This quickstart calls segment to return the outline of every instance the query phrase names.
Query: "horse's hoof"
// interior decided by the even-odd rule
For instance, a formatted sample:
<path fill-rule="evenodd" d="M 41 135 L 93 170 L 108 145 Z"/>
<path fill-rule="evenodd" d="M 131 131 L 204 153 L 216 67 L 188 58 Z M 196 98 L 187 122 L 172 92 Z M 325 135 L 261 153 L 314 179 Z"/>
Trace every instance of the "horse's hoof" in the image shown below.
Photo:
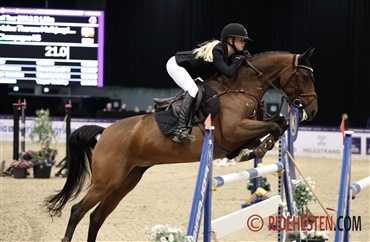
<path fill-rule="evenodd" d="M 236 162 L 245 161 L 249 160 L 250 152 L 248 149 L 244 149 L 242 150 L 241 150 L 239 154 L 235 159 Z"/>
<path fill-rule="evenodd" d="M 63 237 L 65 238 L 62 238 L 61 242 L 69 242 L 69 239 L 67 237 Z"/>

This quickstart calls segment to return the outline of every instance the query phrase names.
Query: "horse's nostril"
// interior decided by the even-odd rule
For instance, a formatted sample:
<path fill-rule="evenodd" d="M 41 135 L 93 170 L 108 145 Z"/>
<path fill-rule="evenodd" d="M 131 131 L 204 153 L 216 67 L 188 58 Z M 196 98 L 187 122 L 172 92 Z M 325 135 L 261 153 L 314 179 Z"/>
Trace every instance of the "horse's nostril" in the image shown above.
<path fill-rule="evenodd" d="M 312 109 L 311 116 L 314 117 L 315 117 L 316 113 L 317 115 L 317 110 L 315 108 L 313 111 Z"/>

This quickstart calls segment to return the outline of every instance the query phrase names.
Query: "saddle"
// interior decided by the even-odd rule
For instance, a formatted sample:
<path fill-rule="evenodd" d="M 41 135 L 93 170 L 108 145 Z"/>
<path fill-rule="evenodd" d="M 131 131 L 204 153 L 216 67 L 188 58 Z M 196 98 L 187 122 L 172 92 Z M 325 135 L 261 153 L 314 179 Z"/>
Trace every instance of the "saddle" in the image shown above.
<path fill-rule="evenodd" d="M 172 97 L 160 99 L 155 97 L 153 100 L 155 104 L 154 106 L 155 110 L 154 115 L 157 123 L 160 129 L 163 134 L 172 134 L 175 129 L 177 124 L 182 103 L 185 95 L 185 91 L 180 91 L 178 94 Z M 210 113 L 213 117 L 216 114 L 219 106 L 219 97 L 216 97 L 217 92 L 211 88 L 201 83 L 197 84 L 198 90 L 194 105 L 192 114 L 189 120 L 188 126 L 192 127 L 199 124 L 202 124 Z"/>

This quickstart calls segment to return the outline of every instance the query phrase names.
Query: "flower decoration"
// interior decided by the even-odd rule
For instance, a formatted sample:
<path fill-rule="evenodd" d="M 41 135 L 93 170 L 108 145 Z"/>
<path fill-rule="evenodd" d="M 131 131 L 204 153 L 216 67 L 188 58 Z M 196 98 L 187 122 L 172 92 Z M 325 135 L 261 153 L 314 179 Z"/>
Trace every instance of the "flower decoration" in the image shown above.
<path fill-rule="evenodd" d="M 181 229 L 176 228 L 172 228 L 167 225 L 156 225 L 150 230 L 147 228 L 145 228 L 145 234 L 149 237 L 151 241 L 156 242 L 185 242 L 187 238 L 187 236 L 183 235 Z"/>
<path fill-rule="evenodd" d="M 325 240 L 323 241 L 330 239 L 325 231 L 318 231 L 312 230 L 310 231 L 302 231 L 300 234 L 301 241 L 302 240 L 318 239 Z"/>
<path fill-rule="evenodd" d="M 31 167 L 34 166 L 40 166 L 41 169 L 45 166 L 52 166 L 56 164 L 55 155 L 57 154 L 57 150 L 53 150 L 50 148 L 46 148 L 44 147 L 43 149 L 39 151 L 35 151 L 29 150 L 25 152 L 22 153 L 21 158 L 21 159 L 29 161 L 32 165 Z M 48 158 L 51 156 L 53 158 Z"/>
<path fill-rule="evenodd" d="M 30 161 L 24 159 L 20 159 L 18 160 L 14 160 L 10 165 L 11 167 L 16 168 L 28 168 L 26 169 L 33 167 L 33 163 Z"/>
<path fill-rule="evenodd" d="M 40 166 L 40 168 L 42 168 L 46 166 L 48 167 L 51 166 L 55 165 L 56 161 L 50 158 L 45 158 L 43 159 L 38 159 L 32 160 L 34 166 Z"/>

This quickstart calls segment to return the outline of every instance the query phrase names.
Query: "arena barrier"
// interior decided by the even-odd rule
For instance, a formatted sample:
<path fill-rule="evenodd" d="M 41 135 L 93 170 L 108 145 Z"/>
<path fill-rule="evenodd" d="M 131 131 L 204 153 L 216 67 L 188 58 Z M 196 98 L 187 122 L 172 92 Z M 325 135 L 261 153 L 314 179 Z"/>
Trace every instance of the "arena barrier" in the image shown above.
<path fill-rule="evenodd" d="M 205 135 L 200 162 L 192 205 L 186 236 L 188 241 L 197 241 L 200 230 L 201 220 L 203 215 L 203 241 L 208 242 L 212 239 L 219 239 L 246 227 L 247 219 L 253 214 L 259 214 L 263 219 L 276 213 L 280 216 L 285 216 L 282 206 L 279 206 L 284 197 L 283 193 L 285 192 L 288 213 L 292 216 L 296 214 L 293 203 L 293 191 L 291 179 L 295 179 L 295 170 L 294 165 L 289 162 L 289 158 L 285 152 L 296 138 L 290 133 L 293 131 L 285 132 L 279 141 L 279 162 L 261 167 L 257 167 L 252 169 L 232 174 L 222 176 L 212 177 L 213 145 L 214 138 L 212 132 L 213 128 L 210 122 L 210 117 L 208 117 L 205 123 L 206 128 Z M 257 178 L 271 173 L 284 171 L 283 175 L 279 177 L 279 195 L 271 196 L 267 199 L 254 204 L 232 213 L 216 219 L 211 220 L 211 212 L 212 190 L 216 187 L 220 187 L 229 183 L 239 181 Z M 278 231 L 278 241 L 285 241 L 285 231 Z M 299 120 L 295 118 L 289 120 Z M 294 115 L 298 114 L 297 110 Z"/>
<path fill-rule="evenodd" d="M 338 242 L 345 241 L 345 242 L 349 241 L 349 230 L 343 228 L 348 228 L 348 220 L 344 218 L 350 215 L 350 205 L 351 199 L 353 199 L 355 195 L 359 194 L 361 190 L 368 188 L 370 184 L 370 176 L 351 184 L 351 157 L 352 137 L 353 131 L 345 131 L 342 165 L 338 201 L 337 211 L 337 215 L 336 222 L 337 220 L 337 225 L 335 233 L 335 239 L 334 241 Z"/>

